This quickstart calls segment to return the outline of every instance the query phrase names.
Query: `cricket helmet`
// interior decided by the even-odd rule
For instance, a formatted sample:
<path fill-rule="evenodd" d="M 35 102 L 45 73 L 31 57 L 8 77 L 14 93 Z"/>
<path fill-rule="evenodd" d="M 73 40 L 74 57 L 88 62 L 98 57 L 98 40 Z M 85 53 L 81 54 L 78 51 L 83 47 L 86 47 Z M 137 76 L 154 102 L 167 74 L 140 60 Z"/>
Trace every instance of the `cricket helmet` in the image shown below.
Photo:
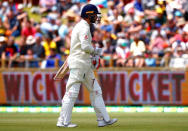
<path fill-rule="evenodd" d="M 98 15 L 101 14 L 98 9 L 97 6 L 96 6 L 92 4 L 88 4 L 84 6 L 81 11 L 81 17 L 84 18 L 88 18 L 89 19 L 91 23 L 95 23 L 98 18 Z"/>

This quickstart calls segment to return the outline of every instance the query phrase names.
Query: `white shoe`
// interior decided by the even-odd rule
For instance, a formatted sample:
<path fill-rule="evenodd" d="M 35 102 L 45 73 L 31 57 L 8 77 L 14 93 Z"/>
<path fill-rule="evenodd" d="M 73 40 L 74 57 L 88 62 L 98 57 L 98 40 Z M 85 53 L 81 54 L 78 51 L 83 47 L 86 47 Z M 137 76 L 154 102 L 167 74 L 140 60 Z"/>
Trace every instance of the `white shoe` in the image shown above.
<path fill-rule="evenodd" d="M 117 122 L 117 118 L 115 118 L 111 119 L 111 120 L 107 122 L 103 120 L 99 120 L 98 123 L 98 127 L 104 127 L 105 126 L 115 124 L 113 123 Z"/>
<path fill-rule="evenodd" d="M 77 124 L 70 123 L 66 125 L 61 122 L 58 121 L 56 126 L 59 127 L 65 127 L 72 128 L 77 127 Z"/>

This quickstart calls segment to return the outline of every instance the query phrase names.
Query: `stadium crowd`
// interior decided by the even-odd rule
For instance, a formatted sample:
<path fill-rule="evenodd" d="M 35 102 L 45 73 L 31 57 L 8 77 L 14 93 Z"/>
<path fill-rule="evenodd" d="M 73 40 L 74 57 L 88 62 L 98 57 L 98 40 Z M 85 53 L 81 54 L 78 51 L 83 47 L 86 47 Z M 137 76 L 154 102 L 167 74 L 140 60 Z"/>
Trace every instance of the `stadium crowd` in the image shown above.
<path fill-rule="evenodd" d="M 85 2 L 89 2 L 98 6 L 102 12 L 102 18 L 101 23 L 95 26 L 95 30 L 92 32 L 93 38 L 92 42 L 93 46 L 97 46 L 103 48 L 103 53 L 101 57 L 101 66 L 104 67 L 110 66 L 121 67 L 156 67 L 163 66 L 178 68 L 184 68 L 188 67 L 188 0 L 90 0 L 39 0 L 39 4 L 36 6 L 32 5 L 32 0 L 23 0 L 23 3 L 16 3 L 12 0 L 8 1 L 4 1 L 0 0 L 0 48 L 1 66 L 2 64 L 2 60 L 6 60 L 5 66 L 10 67 L 35 67 L 48 68 L 62 65 L 64 58 L 69 55 L 70 37 L 73 26 L 80 20 L 80 11 Z M 30 14 L 34 14 L 40 16 L 40 21 L 35 20 Z"/>

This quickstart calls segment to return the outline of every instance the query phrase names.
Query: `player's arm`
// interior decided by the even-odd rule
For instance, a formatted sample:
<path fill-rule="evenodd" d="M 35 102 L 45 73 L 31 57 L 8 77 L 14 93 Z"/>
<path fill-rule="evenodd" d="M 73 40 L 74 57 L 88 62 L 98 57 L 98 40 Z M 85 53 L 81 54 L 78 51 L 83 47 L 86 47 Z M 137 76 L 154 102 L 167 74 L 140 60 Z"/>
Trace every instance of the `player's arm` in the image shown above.
<path fill-rule="evenodd" d="M 89 38 L 90 37 L 90 33 L 89 28 L 87 29 L 88 28 L 84 29 L 82 29 L 84 30 L 78 33 L 80 33 L 79 38 L 81 42 L 81 49 L 87 53 L 92 54 L 94 51 L 94 49 L 92 45 L 91 46 L 91 42 Z"/>

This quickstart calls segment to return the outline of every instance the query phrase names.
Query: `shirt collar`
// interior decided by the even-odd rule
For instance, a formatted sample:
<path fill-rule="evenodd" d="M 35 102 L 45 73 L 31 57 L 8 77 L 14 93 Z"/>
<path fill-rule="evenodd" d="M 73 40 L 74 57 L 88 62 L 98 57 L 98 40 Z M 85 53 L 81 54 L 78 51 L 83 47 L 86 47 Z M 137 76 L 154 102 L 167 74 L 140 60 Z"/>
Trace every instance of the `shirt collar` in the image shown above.
<path fill-rule="evenodd" d="M 88 26 L 89 26 L 89 25 L 86 20 L 82 19 L 81 22 Z"/>

